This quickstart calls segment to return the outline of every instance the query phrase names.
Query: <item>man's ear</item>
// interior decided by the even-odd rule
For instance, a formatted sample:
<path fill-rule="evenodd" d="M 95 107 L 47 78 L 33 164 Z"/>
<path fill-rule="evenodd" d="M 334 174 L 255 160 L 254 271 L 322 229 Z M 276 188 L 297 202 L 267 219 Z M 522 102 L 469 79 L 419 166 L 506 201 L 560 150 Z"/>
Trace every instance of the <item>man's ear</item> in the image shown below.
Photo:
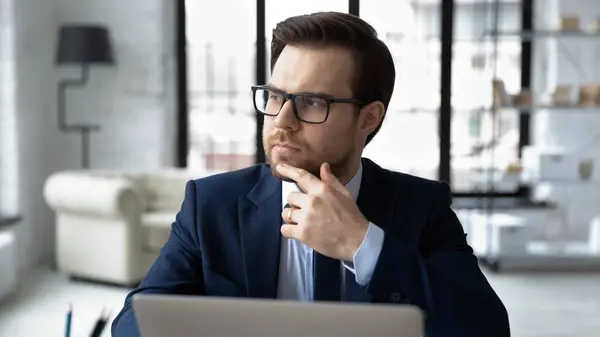
<path fill-rule="evenodd" d="M 370 103 L 362 108 L 360 114 L 359 127 L 359 131 L 365 135 L 365 137 L 372 133 L 382 121 L 385 115 L 385 108 L 382 102 L 378 101 Z"/>

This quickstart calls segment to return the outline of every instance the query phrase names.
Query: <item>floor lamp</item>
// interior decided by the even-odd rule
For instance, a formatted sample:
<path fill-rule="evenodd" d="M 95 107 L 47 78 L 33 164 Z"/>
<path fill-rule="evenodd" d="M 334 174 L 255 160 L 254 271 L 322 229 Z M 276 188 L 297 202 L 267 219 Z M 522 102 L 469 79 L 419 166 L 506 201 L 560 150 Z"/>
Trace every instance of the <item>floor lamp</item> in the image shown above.
<path fill-rule="evenodd" d="M 78 79 L 64 79 L 59 82 L 58 93 L 58 127 L 63 132 L 76 132 L 81 133 L 82 141 L 82 168 L 89 168 L 90 164 L 90 133 L 96 131 L 100 131 L 100 126 L 83 124 L 69 125 L 66 120 L 66 92 L 67 88 L 82 87 L 87 84 L 89 75 L 89 65 L 114 65 L 113 52 L 108 31 L 105 27 L 94 25 L 65 25 L 60 28 L 56 59 L 56 65 L 76 65 L 81 67 L 81 77 Z"/>

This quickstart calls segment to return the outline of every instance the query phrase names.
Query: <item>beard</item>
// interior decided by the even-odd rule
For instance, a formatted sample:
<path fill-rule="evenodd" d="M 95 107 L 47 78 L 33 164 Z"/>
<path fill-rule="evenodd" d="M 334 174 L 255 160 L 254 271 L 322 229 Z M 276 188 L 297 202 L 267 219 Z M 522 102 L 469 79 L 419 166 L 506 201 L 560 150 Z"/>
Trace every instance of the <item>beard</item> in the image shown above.
<path fill-rule="evenodd" d="M 311 150 L 309 146 L 305 143 L 296 141 L 281 131 L 277 131 L 265 137 L 263 133 L 263 141 L 267 162 L 270 166 L 273 176 L 283 181 L 290 182 L 295 181 L 283 176 L 276 171 L 276 164 L 283 163 L 305 170 L 314 176 L 320 179 L 320 167 L 325 162 L 329 163 L 332 173 L 339 178 L 346 174 L 352 159 L 352 148 L 341 149 L 332 153 L 337 153 L 337 155 L 330 155 L 318 154 Z M 300 151 L 291 155 L 278 154 L 274 159 L 273 148 L 273 144 L 288 141 L 299 147 Z M 351 144 L 350 140 L 347 144 Z"/>

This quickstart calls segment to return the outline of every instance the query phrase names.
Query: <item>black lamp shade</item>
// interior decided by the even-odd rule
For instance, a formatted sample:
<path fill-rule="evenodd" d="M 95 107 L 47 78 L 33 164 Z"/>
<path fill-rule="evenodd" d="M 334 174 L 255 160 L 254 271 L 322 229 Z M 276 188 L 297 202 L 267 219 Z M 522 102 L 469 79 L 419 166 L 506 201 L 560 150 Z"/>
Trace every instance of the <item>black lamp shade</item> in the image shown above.
<path fill-rule="evenodd" d="M 107 64 L 109 65 L 114 64 L 113 52 L 108 31 L 105 27 L 94 25 L 65 25 L 60 28 L 56 64 Z"/>

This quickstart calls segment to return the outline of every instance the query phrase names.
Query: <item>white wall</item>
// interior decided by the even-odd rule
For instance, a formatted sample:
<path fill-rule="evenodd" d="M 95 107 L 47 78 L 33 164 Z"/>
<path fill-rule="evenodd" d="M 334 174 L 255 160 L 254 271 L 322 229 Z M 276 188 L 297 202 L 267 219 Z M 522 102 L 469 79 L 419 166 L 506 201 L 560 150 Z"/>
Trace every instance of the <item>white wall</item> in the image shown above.
<path fill-rule="evenodd" d="M 60 78 L 75 77 L 79 74 L 76 69 L 57 70 L 54 61 L 57 30 L 60 24 L 90 22 L 103 24 L 109 27 L 114 46 L 117 65 L 113 68 L 91 69 L 89 83 L 86 87 L 69 91 L 67 95 L 67 108 L 68 120 L 73 123 L 82 122 L 102 125 L 102 131 L 91 138 L 91 167 L 96 168 L 118 168 L 149 169 L 173 165 L 175 150 L 175 100 L 174 89 L 175 29 L 174 16 L 175 0 L 17 0 L 15 6 L 17 76 L 16 107 L 18 138 L 20 210 L 25 219 L 17 227 L 20 262 L 21 268 L 26 269 L 39 263 L 54 263 L 54 216 L 42 199 L 43 184 L 48 175 L 59 170 L 80 168 L 81 143 L 78 134 L 63 134 L 57 128 L 57 85 Z"/>
<path fill-rule="evenodd" d="M 136 0 L 132 1 L 106 0 L 55 0 L 56 5 L 54 9 L 57 24 L 91 22 L 105 25 L 109 28 L 115 51 L 116 67 L 112 68 L 103 67 L 98 69 L 92 68 L 89 85 L 84 88 L 70 91 L 67 97 L 67 110 L 72 122 L 89 122 L 101 124 L 104 130 L 92 137 L 92 166 L 99 167 L 153 168 L 172 164 L 174 160 L 174 124 L 169 122 L 175 119 L 174 89 L 175 34 L 174 11 L 175 1 L 163 0 Z M 58 77 L 78 76 L 77 68 L 58 71 Z M 72 138 L 79 145 L 78 135 L 66 136 L 60 134 L 60 138 Z M 75 160 L 74 165 L 80 164 Z"/>
<path fill-rule="evenodd" d="M 18 199 L 17 191 L 18 187 L 17 181 L 18 177 L 18 172 L 16 163 L 17 159 L 16 126 L 16 118 L 15 107 L 16 101 L 14 77 L 15 79 L 15 64 L 16 60 L 14 51 L 15 43 L 14 35 L 13 0 L 0 0 L 0 187 L 0 214 L 7 216 L 13 215 L 17 213 Z"/>
<path fill-rule="evenodd" d="M 22 267 L 28 267 L 41 260 L 43 256 L 51 252 L 49 248 L 52 238 L 52 215 L 45 206 L 41 194 L 44 179 L 53 167 L 49 165 L 47 152 L 59 147 L 64 144 L 50 144 L 46 136 L 47 130 L 53 128 L 52 117 L 56 112 L 54 96 L 51 91 L 54 86 L 54 78 L 50 55 L 52 50 L 53 34 L 55 27 L 53 16 L 53 6 L 51 1 L 36 0 L 14 1 L 15 18 L 16 94 L 17 149 L 19 174 L 19 207 L 24 219 L 17 227 L 18 256 Z"/>
<path fill-rule="evenodd" d="M 583 83 L 593 83 L 600 84 L 600 37 L 590 38 L 539 39 L 535 41 L 535 90 L 538 95 L 550 95 L 557 85 L 573 85 L 573 100 L 577 99 L 579 85 Z M 534 144 L 549 147 L 558 146 L 595 160 L 597 166 L 600 166 L 600 106 L 593 109 L 580 111 L 574 110 L 553 110 L 546 112 L 536 113 L 533 118 L 533 127 L 532 138 Z M 589 222 L 592 217 L 600 214 L 600 184 L 588 184 L 584 183 L 574 184 L 553 184 L 554 194 L 565 212 L 570 228 L 572 239 L 587 239 Z M 587 28 L 600 17 L 600 5 L 598 0 L 545 0 L 536 2 L 538 6 L 536 18 L 537 29 L 557 29 L 561 15 L 577 15 L 580 19 L 580 27 Z M 600 169 L 596 167 L 596 174 L 600 173 Z"/>

